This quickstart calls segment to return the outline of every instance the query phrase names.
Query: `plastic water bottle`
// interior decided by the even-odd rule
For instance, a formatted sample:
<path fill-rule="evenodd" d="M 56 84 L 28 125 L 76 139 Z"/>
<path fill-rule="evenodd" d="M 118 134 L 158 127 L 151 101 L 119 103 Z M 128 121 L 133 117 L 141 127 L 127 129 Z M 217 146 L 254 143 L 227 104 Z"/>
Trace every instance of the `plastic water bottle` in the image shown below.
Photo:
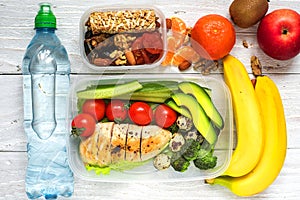
<path fill-rule="evenodd" d="M 46 199 L 55 199 L 59 196 L 68 197 L 72 195 L 74 186 L 73 174 L 69 167 L 67 159 L 66 144 L 67 130 L 66 126 L 67 110 L 67 96 L 69 88 L 69 82 L 70 64 L 66 50 L 55 33 L 56 27 L 56 19 L 51 10 L 51 5 L 46 3 L 40 4 L 40 9 L 35 19 L 35 27 L 36 33 L 28 46 L 22 63 L 23 81 L 24 109 L 24 127 L 27 138 L 27 143 L 28 162 L 25 181 L 26 192 L 29 199 L 35 199 L 43 196 Z"/>

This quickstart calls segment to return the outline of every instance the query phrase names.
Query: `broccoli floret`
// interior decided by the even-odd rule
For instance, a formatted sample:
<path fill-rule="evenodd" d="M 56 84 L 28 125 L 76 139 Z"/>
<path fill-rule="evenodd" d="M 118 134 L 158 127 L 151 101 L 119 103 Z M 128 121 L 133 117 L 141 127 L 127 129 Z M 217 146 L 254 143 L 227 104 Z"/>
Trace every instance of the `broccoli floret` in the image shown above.
<path fill-rule="evenodd" d="M 172 133 L 174 133 L 178 132 L 178 128 L 179 129 L 176 123 L 174 123 L 166 130 L 168 130 Z"/>
<path fill-rule="evenodd" d="M 183 148 L 183 151 L 182 155 L 186 160 L 191 161 L 195 160 L 199 155 L 201 147 L 201 144 L 197 141 L 193 139 L 187 139 Z"/>
<path fill-rule="evenodd" d="M 174 169 L 176 171 L 183 172 L 187 170 L 190 164 L 191 163 L 182 156 L 181 157 L 181 153 L 174 153 L 171 158 L 171 165 Z"/>
<path fill-rule="evenodd" d="M 200 169 L 205 170 L 210 169 L 215 167 L 217 163 L 217 157 L 213 155 L 213 150 L 212 150 L 208 152 L 206 150 L 202 149 L 199 152 L 199 157 L 193 161 L 195 166 Z"/>

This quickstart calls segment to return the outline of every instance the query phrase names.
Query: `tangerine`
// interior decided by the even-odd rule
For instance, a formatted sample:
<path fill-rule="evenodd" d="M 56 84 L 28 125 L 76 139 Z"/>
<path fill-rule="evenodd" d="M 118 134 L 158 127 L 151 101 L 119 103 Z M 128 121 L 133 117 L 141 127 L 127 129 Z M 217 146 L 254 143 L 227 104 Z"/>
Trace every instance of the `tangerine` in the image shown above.
<path fill-rule="evenodd" d="M 235 30 L 231 22 L 226 18 L 220 15 L 216 14 L 211 14 L 204 16 L 199 19 L 194 26 L 191 31 L 191 43 L 192 47 L 196 50 L 201 57 L 211 60 L 216 60 L 220 59 L 229 54 L 235 44 L 236 38 Z"/>

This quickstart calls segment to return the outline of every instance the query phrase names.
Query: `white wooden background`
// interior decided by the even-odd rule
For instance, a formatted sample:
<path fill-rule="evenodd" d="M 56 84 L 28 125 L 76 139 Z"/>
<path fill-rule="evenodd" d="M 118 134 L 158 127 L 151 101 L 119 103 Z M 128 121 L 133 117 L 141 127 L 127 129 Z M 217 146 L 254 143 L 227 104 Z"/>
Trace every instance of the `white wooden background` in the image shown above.
<path fill-rule="evenodd" d="M 24 184 L 25 171 L 27 163 L 26 146 L 26 137 L 22 128 L 23 116 L 22 85 L 21 64 L 25 49 L 34 34 L 33 23 L 37 10 L 39 1 L 33 0 L 0 0 L 0 126 L 0 199 L 11 200 L 21 200 L 26 199 Z M 246 29 L 236 28 L 237 34 L 237 42 L 231 54 L 242 60 L 250 74 L 250 56 L 255 55 L 259 57 L 264 67 L 264 71 L 277 83 L 281 93 L 286 115 L 288 135 L 288 146 L 285 164 L 280 174 L 274 183 L 265 191 L 255 196 L 245 199 L 299 199 L 300 193 L 300 97 L 300 56 L 289 61 L 279 62 L 265 56 L 257 46 L 255 35 L 256 26 Z M 200 181 L 165 183 L 141 183 L 121 184 L 88 182 L 75 178 L 75 191 L 71 199 L 81 200 L 86 199 L 174 199 L 178 200 L 185 199 L 240 199 L 221 186 L 209 186 Z M 84 11 L 92 6 L 119 2 L 114 0 L 106 1 L 94 0 L 76 1 L 59 0 L 50 2 L 54 5 L 54 12 L 57 18 L 58 28 L 57 33 L 68 51 L 72 67 L 72 77 L 73 82 L 80 74 L 92 72 L 84 66 L 79 53 L 79 20 Z M 185 20 L 191 27 L 199 17 L 211 13 L 216 13 L 229 17 L 228 10 L 231 0 L 191 0 L 187 1 L 179 0 L 154 0 L 149 3 L 154 3 L 163 10 L 166 17 L 178 16 Z M 300 0 L 271 0 L 269 11 L 279 8 L 292 8 L 300 12 Z M 176 68 L 172 67 L 165 68 L 157 67 L 154 72 L 177 72 Z M 245 48 L 242 44 L 243 39 L 248 42 L 250 48 Z M 190 73 L 197 73 L 190 69 Z"/>

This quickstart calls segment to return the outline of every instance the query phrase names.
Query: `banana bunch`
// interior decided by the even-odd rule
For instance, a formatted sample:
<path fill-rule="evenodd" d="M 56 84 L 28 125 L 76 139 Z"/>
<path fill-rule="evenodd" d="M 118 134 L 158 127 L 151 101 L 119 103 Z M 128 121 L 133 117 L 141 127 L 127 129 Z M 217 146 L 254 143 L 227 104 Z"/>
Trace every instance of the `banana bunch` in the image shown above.
<path fill-rule="evenodd" d="M 229 166 L 223 175 L 226 175 L 234 177 L 240 177 L 250 172 L 257 164 L 260 158 L 263 148 L 263 128 L 262 115 L 257 96 L 255 93 L 253 85 L 243 64 L 238 60 L 232 56 L 228 56 L 223 59 L 224 71 L 224 79 L 231 93 L 233 104 L 233 108 L 237 137 L 237 144 L 230 163 Z"/>
<path fill-rule="evenodd" d="M 280 172 L 285 160 L 287 143 L 286 126 L 283 107 L 280 94 L 274 82 L 267 76 L 258 76 L 255 81 L 254 88 L 243 65 L 239 60 L 229 55 L 224 60 L 224 78 L 232 94 L 234 114 L 235 118 L 237 133 L 237 146 L 233 153 L 232 160 L 227 171 L 222 176 L 205 181 L 210 184 L 217 184 L 222 185 L 228 188 L 235 194 L 239 196 L 251 196 L 261 192 L 271 185 Z M 245 166 L 245 170 L 240 168 Z M 252 87 L 248 87 L 251 83 Z"/>

